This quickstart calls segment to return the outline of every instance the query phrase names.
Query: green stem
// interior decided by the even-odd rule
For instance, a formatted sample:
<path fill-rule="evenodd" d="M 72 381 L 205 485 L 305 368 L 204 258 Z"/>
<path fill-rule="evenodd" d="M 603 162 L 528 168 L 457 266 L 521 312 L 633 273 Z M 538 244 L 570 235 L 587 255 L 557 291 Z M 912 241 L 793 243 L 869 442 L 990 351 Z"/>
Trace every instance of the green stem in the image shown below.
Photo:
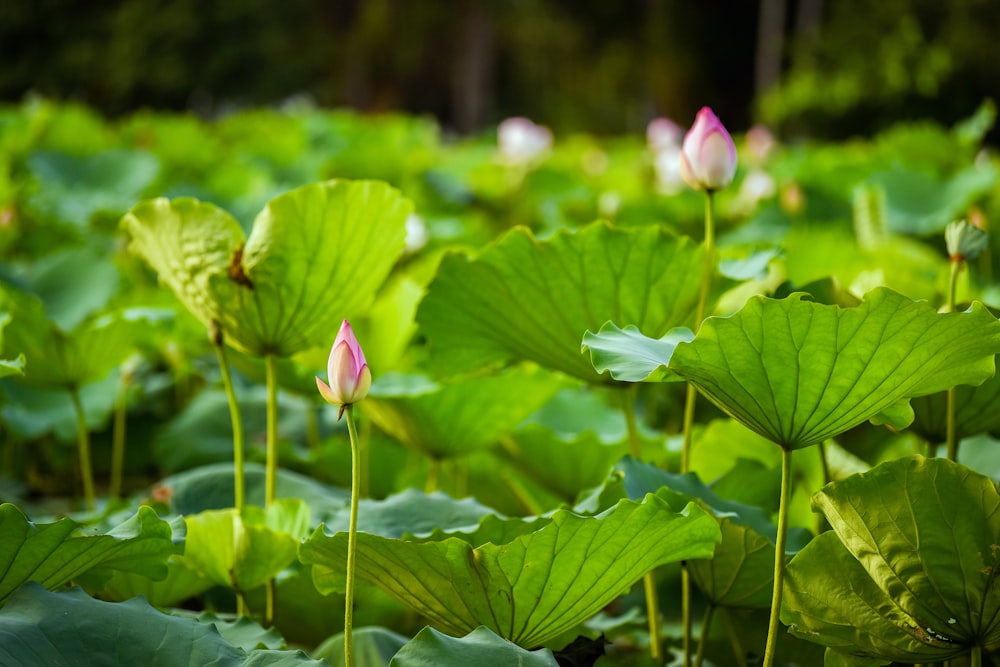
<path fill-rule="evenodd" d="M 660 632 L 660 617 L 656 584 L 655 570 L 645 573 L 644 578 L 644 585 L 650 641 L 650 653 L 653 660 L 658 664 L 662 664 L 662 640 Z M 637 460 L 641 458 L 638 428 L 635 413 L 635 401 L 637 393 L 637 385 L 633 384 L 627 386 L 622 393 L 622 408 L 626 424 L 630 453 Z"/>
<path fill-rule="evenodd" d="M 245 501 L 244 470 L 244 444 L 242 422 L 239 406 L 231 378 L 227 357 L 221 335 L 213 337 L 213 343 L 220 369 L 224 388 L 227 397 L 230 415 L 233 438 L 234 484 L 234 506 L 238 513 L 242 512 Z"/>
<path fill-rule="evenodd" d="M 78 451 L 84 494 L 85 505 L 90 512 L 96 509 L 95 489 L 91 458 L 89 430 L 78 387 L 74 385 L 69 390 L 76 414 L 77 420 Z"/>
<path fill-rule="evenodd" d="M 747 667 L 745 656 L 745 652 L 740 641 L 736 628 L 728 608 L 722 607 L 721 612 L 722 616 L 730 642 L 737 667 Z"/>
<path fill-rule="evenodd" d="M 824 485 L 828 484 L 832 481 L 828 462 L 826 445 L 825 442 L 821 442 L 818 446 L 819 453 Z"/>
<path fill-rule="evenodd" d="M 695 661 L 695 667 L 701 667 L 703 660 L 705 647 L 715 609 L 715 605 L 710 603 L 707 607 L 703 619 L 702 624 Z"/>
<path fill-rule="evenodd" d="M 635 411 L 635 402 L 637 395 L 638 386 L 634 383 L 627 384 L 621 393 L 622 401 L 622 410 L 625 417 L 629 449 L 630 455 L 638 461 L 641 457 L 640 441 Z"/>
<path fill-rule="evenodd" d="M 361 465 L 359 442 L 351 405 L 346 405 L 345 411 L 351 444 L 352 456 L 352 480 L 347 563 L 345 613 L 344 647 L 345 655 L 345 667 L 352 667 L 353 638 L 352 634 L 353 614 L 354 580 L 356 556 L 357 522 Z"/>
<path fill-rule="evenodd" d="M 109 496 L 117 499 L 121 496 L 126 438 L 127 396 L 130 382 L 128 374 L 123 374 L 122 381 L 114 410 L 112 438 L 112 452 L 109 489 Z"/>
<path fill-rule="evenodd" d="M 644 589 L 646 601 L 650 642 L 650 654 L 655 664 L 660 665 L 663 659 L 662 648 L 662 640 L 660 630 L 660 616 L 656 583 L 655 570 L 644 574 Z"/>
<path fill-rule="evenodd" d="M 774 584 L 769 624 L 764 659 L 761 667 L 772 667 L 774 663 L 780 622 L 780 616 L 785 557 L 785 549 L 787 533 L 788 507 L 790 501 L 792 478 L 791 460 L 792 450 L 782 448 L 782 473 L 777 532 L 775 546 Z"/>
<path fill-rule="evenodd" d="M 946 393 L 946 455 L 949 461 L 957 461 L 958 443 L 956 437 L 955 412 L 955 388 L 949 388 Z M 956 304 L 956 294 L 957 276 L 963 264 L 962 260 L 952 259 L 950 267 L 947 308 L 948 313 L 955 312 Z"/>
<path fill-rule="evenodd" d="M 714 219 L 713 208 L 714 200 L 712 191 L 706 191 L 704 238 L 703 247 L 704 255 L 700 287 L 695 320 L 695 334 L 699 330 L 706 313 L 714 266 Z M 686 389 L 682 430 L 681 474 L 688 472 L 690 467 L 690 454 L 697 392 L 693 385 L 688 383 Z M 688 667 L 691 663 L 691 630 L 692 622 L 690 610 L 691 585 L 690 578 L 687 574 L 686 567 L 682 566 L 682 642 L 684 651 L 683 666 Z"/>
<path fill-rule="evenodd" d="M 427 475 L 425 482 L 425 493 L 430 494 L 437 490 L 440 473 L 441 463 L 439 459 L 431 457 L 429 459 Z"/>
<path fill-rule="evenodd" d="M 265 509 L 269 508 L 275 500 L 276 494 L 276 482 L 278 462 L 277 395 L 276 360 L 273 354 L 267 354 L 265 358 L 267 394 L 266 413 L 266 466 L 265 489 Z M 267 582 L 264 621 L 266 626 L 270 625 L 274 618 L 275 602 L 275 580 L 271 579 Z"/>
<path fill-rule="evenodd" d="M 972 647 L 970 657 L 970 667 L 982 667 L 982 648 L 978 643 Z"/>

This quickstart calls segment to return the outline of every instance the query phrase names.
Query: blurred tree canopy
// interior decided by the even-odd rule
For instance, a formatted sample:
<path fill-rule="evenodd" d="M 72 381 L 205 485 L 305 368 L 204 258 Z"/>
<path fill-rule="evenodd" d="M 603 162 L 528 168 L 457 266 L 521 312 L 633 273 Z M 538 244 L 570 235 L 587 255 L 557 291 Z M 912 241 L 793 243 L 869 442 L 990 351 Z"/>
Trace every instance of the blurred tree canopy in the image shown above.
<path fill-rule="evenodd" d="M 992 0 L 889 0 L 874 4 L 858 0 L 771 0 L 698 3 L 681 0 L 303 0 L 125 0 L 86 4 L 71 0 L 36 0 L 0 4 L 0 100 L 17 101 L 30 91 L 55 98 L 80 100 L 113 117 L 137 108 L 188 109 L 210 116 L 234 107 L 274 103 L 303 96 L 321 105 L 434 114 L 447 128 L 473 132 L 510 115 L 527 115 L 560 131 L 636 132 L 655 115 L 668 115 L 685 125 L 701 105 L 710 104 L 731 128 L 745 128 L 755 120 L 820 136 L 873 131 L 892 118 L 922 116 L 949 122 L 968 114 L 987 96 L 1000 97 L 1000 79 L 993 70 L 1000 59 L 1000 4 Z"/>

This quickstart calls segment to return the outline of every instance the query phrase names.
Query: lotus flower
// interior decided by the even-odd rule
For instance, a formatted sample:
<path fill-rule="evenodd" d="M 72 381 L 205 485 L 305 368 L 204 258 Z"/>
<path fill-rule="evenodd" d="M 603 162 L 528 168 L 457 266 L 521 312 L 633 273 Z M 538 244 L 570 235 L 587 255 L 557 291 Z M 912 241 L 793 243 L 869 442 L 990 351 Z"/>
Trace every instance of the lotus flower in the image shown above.
<path fill-rule="evenodd" d="M 334 342 L 328 361 L 328 384 L 317 377 L 317 386 L 320 393 L 327 402 L 341 407 L 342 414 L 343 408 L 363 399 L 368 393 L 371 383 L 371 374 L 363 352 L 348 321 L 344 320 Z"/>
<path fill-rule="evenodd" d="M 725 187 L 733 181 L 737 163 L 737 154 L 732 138 L 710 108 L 704 106 L 697 115 L 695 123 L 684 138 L 680 160 L 680 173 L 685 182 L 691 187 L 698 190 L 714 191 Z"/>
<path fill-rule="evenodd" d="M 512 117 L 501 122 L 497 129 L 499 153 L 504 161 L 516 165 L 525 165 L 541 155 L 550 148 L 553 142 L 552 132 L 547 127 L 536 124 L 529 119 L 522 117 Z"/>

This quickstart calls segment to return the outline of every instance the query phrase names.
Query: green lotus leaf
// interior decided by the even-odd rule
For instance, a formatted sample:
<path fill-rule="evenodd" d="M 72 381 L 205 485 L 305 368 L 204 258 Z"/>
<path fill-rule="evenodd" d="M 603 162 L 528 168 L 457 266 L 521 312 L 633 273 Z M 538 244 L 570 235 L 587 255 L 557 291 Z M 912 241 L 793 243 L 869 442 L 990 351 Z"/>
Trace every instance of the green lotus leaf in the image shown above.
<path fill-rule="evenodd" d="M 956 385 L 980 383 L 994 373 L 994 356 L 1000 349 L 1000 323 L 978 302 L 968 312 L 939 314 L 928 303 L 915 301 L 886 288 L 876 288 L 854 309 L 806 302 L 800 293 L 781 300 L 754 297 L 732 317 L 706 319 L 694 341 L 677 345 L 669 367 L 699 388 L 710 400 L 746 426 L 786 449 L 804 448 L 837 435 L 874 417 L 900 429 L 912 418 L 907 399 L 937 392 Z"/>
<path fill-rule="evenodd" d="M 88 382 L 103 378 L 132 352 L 134 341 L 145 328 L 146 311 L 140 310 L 113 311 L 85 321 L 69 331 L 63 330 L 48 318 L 43 303 L 36 297 L 10 286 L 3 286 L 2 296 L 11 315 L 11 319 L 4 331 L 3 347 L 7 354 L 23 354 L 26 359 L 25 381 L 37 385 L 62 388 L 78 387 Z"/>
<path fill-rule="evenodd" d="M 472 498 L 456 500 L 441 492 L 426 494 L 412 487 L 382 500 L 363 499 L 359 501 L 358 518 L 358 531 L 389 538 L 402 538 L 408 535 L 426 535 L 438 530 L 448 531 L 458 528 L 476 527 L 482 519 L 498 513 Z M 328 531 L 334 533 L 348 530 L 350 509 L 346 507 L 329 516 L 325 523 Z"/>
<path fill-rule="evenodd" d="M 437 459 L 455 457 L 492 446 L 566 385 L 564 379 L 543 369 L 513 369 L 498 374 L 463 378 L 439 384 L 430 381 L 425 376 L 392 374 L 376 380 L 362 407 L 365 412 L 379 428 L 409 447 Z"/>
<path fill-rule="evenodd" d="M 482 624 L 508 640 L 529 648 L 545 642 L 590 617 L 625 591 L 651 569 L 668 562 L 710 556 L 719 536 L 718 525 L 707 513 L 692 505 L 675 514 L 662 499 L 649 495 L 640 503 L 624 500 L 600 515 L 584 517 L 564 509 L 556 512 L 548 519 L 529 524 L 515 520 L 504 522 L 487 518 L 469 542 L 454 536 L 434 541 L 395 540 L 359 532 L 356 576 L 378 586 L 427 617 L 434 626 L 452 634 L 466 634 Z M 330 536 L 322 525 L 300 548 L 300 561 L 313 567 L 314 581 L 321 592 L 335 591 L 344 583 L 348 535 L 342 532 Z M 507 524 L 527 525 L 530 530 L 514 530 L 510 539 Z"/>
<path fill-rule="evenodd" d="M 559 663 L 548 649 L 529 651 L 509 642 L 486 627 L 477 628 L 461 638 L 451 637 L 429 627 L 422 630 L 393 657 L 389 667 L 423 667 L 429 665 L 489 665 L 493 667 L 557 667 Z"/>
<path fill-rule="evenodd" d="M 411 640 L 409 638 L 382 627 L 368 626 L 352 629 L 352 656 L 354 667 L 386 667 L 399 650 Z M 313 657 L 325 660 L 332 667 L 341 667 L 345 666 L 344 643 L 344 634 L 340 633 L 326 640 L 312 652 Z"/>
<path fill-rule="evenodd" d="M 431 362 L 447 374 L 524 358 L 590 382 L 606 382 L 579 353 L 581 335 L 585 330 L 597 331 L 607 320 L 630 323 L 654 337 L 661 336 L 674 327 L 690 325 L 698 296 L 703 250 L 686 237 L 677 237 L 659 227 L 638 227 L 620 231 L 604 223 L 595 223 L 576 232 L 560 230 L 547 240 L 538 241 L 524 228 L 513 229 L 472 259 L 458 254 L 446 255 L 417 313 L 417 322 L 430 341 Z"/>
<path fill-rule="evenodd" d="M 660 381 L 679 378 L 672 374 L 667 367 L 677 343 L 690 341 L 695 337 L 691 329 L 681 328 L 673 329 L 657 340 L 644 335 L 634 326 L 630 325 L 622 329 L 612 322 L 606 322 L 595 335 L 588 330 L 584 335 L 581 351 L 589 351 L 594 368 L 599 373 L 608 372 L 615 380 L 627 382 Z"/>
<path fill-rule="evenodd" d="M 121 571 L 114 571 L 106 580 L 91 582 L 85 575 L 76 581 L 89 593 L 106 601 L 122 601 L 142 595 L 151 604 L 159 608 L 176 607 L 190 598 L 203 594 L 216 584 L 181 562 L 174 555 L 166 561 L 166 576 L 162 579 L 156 580 L 137 574 Z"/>
<path fill-rule="evenodd" d="M 992 651 L 1000 646 L 1000 517 L 1000 493 L 992 480 L 950 460 L 908 457 L 879 465 L 871 470 L 826 486 L 813 497 L 816 507 L 822 510 L 834 531 L 823 533 L 792 559 L 788 566 L 782 619 L 796 635 L 841 651 L 901 662 L 939 662 L 968 653 L 975 644 Z"/>
<path fill-rule="evenodd" d="M 13 504 L 0 505 L 0 588 L 0 603 L 6 601 L 17 586 L 27 581 L 35 581 L 50 589 L 55 589 L 88 572 L 92 580 L 107 579 L 113 570 L 121 570 L 155 578 L 166 577 L 166 560 L 172 554 L 180 553 L 183 549 L 184 523 L 179 519 L 170 523 L 158 518 L 154 509 L 140 505 L 137 514 L 105 534 L 87 534 L 80 524 L 67 517 L 50 524 L 34 524 Z"/>
<path fill-rule="evenodd" d="M 380 182 L 334 180 L 308 185 L 273 198 L 255 220 L 250 235 L 246 239 L 238 222 L 228 213 L 212 205 L 188 198 L 147 200 L 136 205 L 121 221 L 132 238 L 131 250 L 143 257 L 192 313 L 208 327 L 219 326 L 227 343 L 249 354 L 286 356 L 312 347 L 330 345 L 342 319 L 366 309 L 402 251 L 406 219 L 413 206 L 395 190 Z"/>
<path fill-rule="evenodd" d="M 246 650 L 231 643 L 217 628 L 216 622 L 184 618 L 159 612 L 141 598 L 115 603 L 94 600 L 77 588 L 63 593 L 50 592 L 36 584 L 29 583 L 18 589 L 0 615 L 0 664 L 13 665 L 67 664 L 67 656 L 77 656 L 88 664 L 127 665 L 170 665 L 178 667 L 202 667 L 209 664 L 224 667 L 291 667 L 306 666 L 321 667 L 322 661 L 312 660 L 300 651 Z"/>
<path fill-rule="evenodd" d="M 711 603 L 718 606 L 766 609 L 770 607 L 773 589 L 773 576 L 775 549 L 774 543 L 747 526 L 736 523 L 729 517 L 719 516 L 722 539 L 711 559 L 693 559 L 686 562 L 693 581 Z"/>
<path fill-rule="evenodd" d="M 263 585 L 295 560 L 299 542 L 308 532 L 311 526 L 308 506 L 299 499 L 279 498 L 266 509 L 255 506 L 245 506 L 241 515 L 235 509 L 209 510 L 186 517 L 188 529 L 186 551 L 178 561 L 219 585 L 231 587 L 239 591 L 246 591 Z"/>
<path fill-rule="evenodd" d="M 957 440 L 987 432 L 995 432 L 1000 430 L 1000 376 L 995 375 L 976 387 L 960 386 L 955 388 L 954 411 L 955 436 Z M 947 438 L 947 392 L 942 392 L 937 394 L 916 398 L 911 403 L 915 417 L 911 428 L 926 440 L 935 444 L 945 442 Z"/>

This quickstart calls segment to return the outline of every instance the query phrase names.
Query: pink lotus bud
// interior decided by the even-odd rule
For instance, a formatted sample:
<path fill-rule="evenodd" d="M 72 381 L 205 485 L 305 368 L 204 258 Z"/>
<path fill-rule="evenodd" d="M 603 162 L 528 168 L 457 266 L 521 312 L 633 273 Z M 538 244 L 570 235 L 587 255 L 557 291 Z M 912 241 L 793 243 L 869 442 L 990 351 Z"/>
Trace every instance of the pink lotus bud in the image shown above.
<path fill-rule="evenodd" d="M 365 397 L 370 389 L 371 381 L 371 374 L 362 350 L 348 321 L 344 320 L 334 342 L 328 361 L 328 385 L 317 376 L 317 387 L 323 398 L 329 403 L 343 407 L 351 405 Z"/>
<path fill-rule="evenodd" d="M 497 129 L 499 153 L 504 160 L 512 164 L 527 164 L 550 148 L 553 141 L 552 132 L 547 127 L 536 124 L 528 118 L 520 117 L 512 117 L 501 122 Z"/>
<path fill-rule="evenodd" d="M 710 108 L 704 106 L 697 115 L 695 123 L 684 138 L 680 160 L 680 173 L 685 182 L 694 189 L 713 191 L 726 187 L 733 179 L 736 170 L 737 160 L 736 150 L 732 138 Z"/>

